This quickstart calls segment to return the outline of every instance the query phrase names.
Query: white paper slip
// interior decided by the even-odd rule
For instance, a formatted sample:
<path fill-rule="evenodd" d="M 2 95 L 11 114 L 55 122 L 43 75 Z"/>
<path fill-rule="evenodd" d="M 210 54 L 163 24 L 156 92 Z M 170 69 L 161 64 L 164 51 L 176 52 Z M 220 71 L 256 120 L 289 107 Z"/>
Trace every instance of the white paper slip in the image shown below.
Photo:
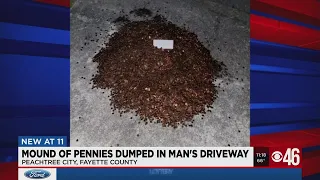
<path fill-rule="evenodd" d="M 167 49 L 173 49 L 173 47 L 174 41 L 172 40 L 153 40 L 153 45 L 158 48 Z"/>

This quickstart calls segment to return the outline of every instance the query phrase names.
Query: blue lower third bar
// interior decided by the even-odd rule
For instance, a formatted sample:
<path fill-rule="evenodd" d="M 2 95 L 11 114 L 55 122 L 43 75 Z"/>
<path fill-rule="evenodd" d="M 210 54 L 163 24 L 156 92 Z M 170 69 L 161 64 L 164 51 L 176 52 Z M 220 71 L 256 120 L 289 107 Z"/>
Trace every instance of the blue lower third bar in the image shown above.
<path fill-rule="evenodd" d="M 302 180 L 302 173 L 301 169 L 294 169 L 256 168 L 217 168 L 213 169 L 205 168 L 177 168 L 173 169 L 159 168 L 147 169 L 149 168 L 107 168 L 103 169 L 97 168 L 62 168 L 57 170 L 57 180 L 125 180 L 132 179 L 139 180 L 146 180 L 153 179 L 151 180 L 166 179 L 164 180 L 172 179 L 176 180 L 180 179 L 187 180 L 232 180 L 297 180 Z"/>

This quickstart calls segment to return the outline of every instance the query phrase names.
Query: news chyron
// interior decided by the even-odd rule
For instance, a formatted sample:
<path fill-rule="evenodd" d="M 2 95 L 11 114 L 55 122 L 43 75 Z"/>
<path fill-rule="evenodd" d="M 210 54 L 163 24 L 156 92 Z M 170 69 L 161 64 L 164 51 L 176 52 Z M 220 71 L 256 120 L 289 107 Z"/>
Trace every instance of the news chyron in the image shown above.
<path fill-rule="evenodd" d="M 154 168 L 158 167 L 183 168 L 244 168 L 242 167 L 251 168 L 258 167 L 301 168 L 301 149 L 297 148 L 281 148 L 251 147 L 69 147 L 67 143 L 67 137 L 49 136 L 47 137 L 23 136 L 19 138 L 18 158 L 19 174 L 19 180 L 42 179 L 55 180 L 60 168 L 129 168 Z"/>

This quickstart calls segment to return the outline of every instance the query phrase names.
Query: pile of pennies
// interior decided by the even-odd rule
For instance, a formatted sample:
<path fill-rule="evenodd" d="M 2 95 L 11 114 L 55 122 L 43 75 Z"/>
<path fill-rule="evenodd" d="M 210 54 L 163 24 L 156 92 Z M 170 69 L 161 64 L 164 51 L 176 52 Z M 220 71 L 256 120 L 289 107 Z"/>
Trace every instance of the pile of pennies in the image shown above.
<path fill-rule="evenodd" d="M 224 65 L 216 60 L 211 56 L 210 52 L 198 39 L 195 33 L 189 32 L 186 28 L 178 26 L 168 21 L 161 16 L 157 15 L 151 19 L 143 21 L 128 21 L 127 19 L 118 32 L 114 33 L 104 48 L 94 57 L 93 61 L 98 63 L 98 72 L 93 78 L 93 88 L 111 89 L 111 104 L 114 111 L 116 110 L 121 113 L 134 112 L 146 125 L 148 122 L 161 123 L 164 127 L 169 126 L 176 128 L 181 125 L 184 126 L 192 126 L 194 115 L 203 114 L 210 108 L 217 96 L 217 88 L 214 84 L 214 80 L 222 75 Z M 156 39 L 174 40 L 174 49 L 160 49 L 154 46 L 152 41 Z"/>

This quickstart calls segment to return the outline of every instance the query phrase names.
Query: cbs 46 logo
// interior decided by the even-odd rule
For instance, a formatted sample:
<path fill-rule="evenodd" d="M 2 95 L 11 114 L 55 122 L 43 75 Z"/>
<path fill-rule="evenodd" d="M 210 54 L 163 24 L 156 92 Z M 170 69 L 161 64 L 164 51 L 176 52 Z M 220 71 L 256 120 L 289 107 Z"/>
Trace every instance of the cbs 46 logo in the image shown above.
<path fill-rule="evenodd" d="M 294 166 L 298 166 L 300 163 L 300 154 L 299 156 L 300 150 L 297 148 L 287 148 L 287 149 L 284 155 L 279 151 L 277 151 L 273 152 L 271 157 L 274 162 L 283 162 L 288 164 L 288 166 L 292 165 Z"/>

